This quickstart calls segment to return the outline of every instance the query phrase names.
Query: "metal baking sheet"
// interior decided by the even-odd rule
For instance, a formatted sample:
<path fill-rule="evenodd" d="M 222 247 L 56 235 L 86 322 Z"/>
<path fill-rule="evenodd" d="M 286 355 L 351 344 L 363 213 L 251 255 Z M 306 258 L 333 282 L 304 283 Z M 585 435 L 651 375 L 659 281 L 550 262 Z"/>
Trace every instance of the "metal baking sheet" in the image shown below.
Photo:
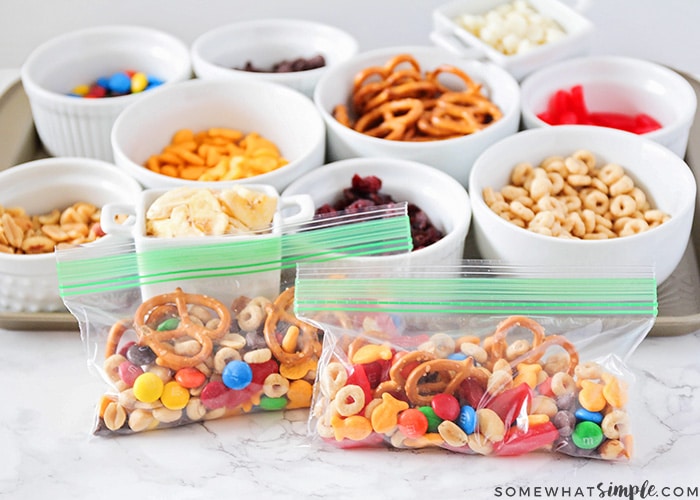
<path fill-rule="evenodd" d="M 674 336 L 692 333 L 700 329 L 700 225 L 700 202 L 696 199 L 696 213 L 690 242 L 682 260 L 676 270 L 658 289 L 659 311 L 655 324 L 649 335 L 654 336 Z M 21 84 L 18 80 L 0 96 L 0 170 L 12 167 L 17 164 L 47 156 L 41 145 L 35 130 L 28 101 Z M 8 330 L 24 330 L 45 331 L 78 330 L 77 320 L 67 311 L 57 312 L 22 313 L 0 311 L 0 328 Z M 691 131 L 686 160 L 694 174 L 696 180 L 700 185 L 700 108 Z M 478 258 L 472 238 L 467 237 L 465 257 Z M 692 85 L 700 99 L 700 82 L 683 74 Z"/>

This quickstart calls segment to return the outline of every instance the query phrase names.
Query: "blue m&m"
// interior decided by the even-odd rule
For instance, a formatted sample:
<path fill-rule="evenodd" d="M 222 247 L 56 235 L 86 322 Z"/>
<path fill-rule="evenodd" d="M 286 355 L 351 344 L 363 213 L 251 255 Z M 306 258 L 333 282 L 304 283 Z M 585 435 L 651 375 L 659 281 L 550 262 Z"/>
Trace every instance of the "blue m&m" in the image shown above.
<path fill-rule="evenodd" d="M 97 78 L 93 83 L 76 85 L 68 95 L 72 96 L 88 98 L 93 98 L 114 97 L 142 92 L 149 89 L 162 84 L 162 80 L 142 72 L 126 70 Z"/>

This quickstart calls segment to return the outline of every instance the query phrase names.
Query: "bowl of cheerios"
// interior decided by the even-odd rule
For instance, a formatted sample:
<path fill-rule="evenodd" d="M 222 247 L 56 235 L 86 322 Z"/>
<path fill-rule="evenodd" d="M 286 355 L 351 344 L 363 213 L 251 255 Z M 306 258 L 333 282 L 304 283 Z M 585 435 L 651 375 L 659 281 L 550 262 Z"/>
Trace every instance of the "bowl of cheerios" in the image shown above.
<path fill-rule="evenodd" d="M 602 267 L 613 270 L 615 266 L 647 266 L 653 268 L 657 282 L 662 283 L 678 265 L 688 244 L 695 206 L 696 182 L 687 164 L 670 150 L 634 133 L 608 128 L 584 125 L 563 125 L 523 131 L 490 147 L 477 160 L 471 173 L 469 189 L 473 216 L 473 230 L 479 253 L 485 258 L 515 264 Z"/>
<path fill-rule="evenodd" d="M 97 245 L 109 238 L 100 227 L 101 208 L 110 203 L 135 203 L 142 190 L 135 180 L 112 164 L 100 160 L 74 157 L 41 159 L 21 164 L 0 172 L 0 310 L 16 312 L 44 312 L 61 311 L 65 309 L 59 294 L 55 249 L 68 245 L 83 244 Z"/>
<path fill-rule="evenodd" d="M 302 19 L 261 19 L 238 22 L 217 27 L 198 36 L 191 45 L 191 54 L 193 69 L 197 78 L 251 78 L 286 85 L 312 98 L 317 81 L 328 68 L 353 56 L 358 52 L 358 43 L 352 35 L 332 25 Z"/>
<path fill-rule="evenodd" d="M 296 178 L 321 165 L 325 155 L 325 126 L 313 103 L 300 93 L 281 85 L 251 80 L 209 80 L 195 79 L 161 89 L 129 106 L 117 119 L 112 131 L 112 144 L 116 163 L 147 188 L 175 187 L 184 185 L 213 186 L 221 182 L 267 184 L 280 191 Z"/>
<path fill-rule="evenodd" d="M 329 161 L 335 161 L 358 157 L 389 157 L 416 161 L 442 170 L 466 187 L 469 171 L 478 154 L 491 144 L 516 132 L 519 124 L 520 94 L 518 84 L 510 74 L 493 64 L 459 58 L 437 47 L 423 46 L 404 46 L 378 49 L 360 54 L 329 69 L 317 84 L 314 100 L 327 126 Z"/>
<path fill-rule="evenodd" d="M 112 126 L 117 116 L 125 107 L 149 93 L 175 82 L 187 80 L 192 77 L 189 49 L 186 44 L 173 35 L 153 28 L 134 25 L 114 25 L 87 28 L 63 34 L 44 42 L 33 50 L 21 68 L 21 80 L 28 97 L 37 132 L 47 152 L 53 156 L 74 156 L 94 158 L 109 162 L 113 160 L 110 136 Z"/>

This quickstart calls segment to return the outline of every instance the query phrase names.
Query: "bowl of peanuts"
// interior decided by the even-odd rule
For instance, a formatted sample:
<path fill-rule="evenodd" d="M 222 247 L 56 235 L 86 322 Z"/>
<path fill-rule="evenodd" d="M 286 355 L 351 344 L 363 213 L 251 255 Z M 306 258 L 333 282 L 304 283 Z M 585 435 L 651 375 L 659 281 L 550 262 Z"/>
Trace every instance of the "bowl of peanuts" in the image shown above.
<path fill-rule="evenodd" d="M 450 175 L 466 187 L 469 173 L 475 158 L 489 145 L 518 131 L 520 116 L 520 91 L 516 80 L 503 69 L 493 64 L 459 58 L 437 47 L 425 46 L 402 46 L 378 49 L 360 54 L 328 69 L 317 85 L 314 100 L 326 124 L 328 139 L 328 161 L 335 161 L 359 157 L 388 157 L 416 161 L 433 167 Z"/>
<path fill-rule="evenodd" d="M 21 80 L 28 97 L 36 129 L 44 147 L 51 156 L 72 156 L 93 158 L 113 162 L 110 134 L 115 119 L 124 108 L 141 97 L 175 82 L 190 79 L 192 74 L 189 50 L 186 44 L 171 34 L 152 28 L 134 25 L 112 25 L 87 28 L 63 34 L 45 42 L 34 49 L 21 68 Z"/>
<path fill-rule="evenodd" d="M 475 241 L 482 257 L 512 264 L 572 266 L 609 269 L 612 274 L 616 267 L 641 266 L 653 268 L 657 283 L 663 283 L 678 265 L 688 245 L 695 206 L 696 182 L 687 164 L 667 148 L 634 133 L 608 128 L 585 125 L 563 125 L 522 131 L 490 147 L 477 160 L 471 173 L 469 190 L 472 207 Z"/>
<path fill-rule="evenodd" d="M 525 128 L 545 127 L 562 124 L 590 124 L 622 129 L 642 135 L 667 147 L 681 157 L 685 156 L 691 127 L 693 123 L 697 106 L 697 98 L 692 86 L 683 76 L 669 68 L 647 60 L 623 56 L 600 55 L 581 57 L 559 62 L 534 72 L 522 81 L 521 88 L 522 123 Z"/>
<path fill-rule="evenodd" d="M 283 194 L 287 198 L 306 194 L 311 196 L 317 216 L 333 215 L 340 211 L 347 211 L 388 204 L 406 202 L 408 215 L 410 221 L 413 250 L 407 255 L 396 255 L 361 257 L 352 257 L 351 259 L 369 263 L 421 265 L 458 263 L 463 257 L 465 242 L 471 222 L 471 213 L 469 197 L 465 188 L 452 177 L 430 166 L 409 160 L 373 157 L 369 158 L 356 158 L 332 162 L 312 171 L 290 184 Z"/>
<path fill-rule="evenodd" d="M 101 208 L 110 203 L 135 203 L 141 192 L 141 187 L 135 180 L 112 164 L 100 160 L 74 157 L 62 157 L 36 160 L 18 165 L 0 172 L 0 310 L 16 312 L 49 312 L 66 310 L 59 295 L 58 280 L 54 250 L 65 245 L 82 244 L 97 245 L 109 238 L 100 227 Z"/>
<path fill-rule="evenodd" d="M 358 51 L 358 41 L 348 33 L 334 26 L 312 21 L 296 19 L 261 19 L 234 23 L 217 27 L 202 34 L 191 44 L 191 56 L 194 73 L 199 78 L 252 78 L 285 85 L 301 92 L 310 98 L 321 75 L 331 66 L 354 56 Z"/>
<path fill-rule="evenodd" d="M 555 62 L 590 53 L 595 25 L 581 13 L 585 8 L 585 1 L 572 2 L 572 7 L 558 0 L 456 0 L 436 8 L 433 12 L 433 30 L 430 37 L 434 43 L 462 57 L 479 58 L 491 61 L 510 72 L 517 80 L 521 80 L 530 73 Z"/>
<path fill-rule="evenodd" d="M 194 79 L 169 86 L 142 98 L 124 110 L 115 122 L 111 137 L 116 164 L 147 188 L 179 187 L 184 185 L 217 187 L 221 182 L 270 185 L 280 192 L 293 180 L 324 163 L 326 136 L 324 124 L 312 101 L 300 93 L 282 85 L 247 79 L 232 80 Z"/>

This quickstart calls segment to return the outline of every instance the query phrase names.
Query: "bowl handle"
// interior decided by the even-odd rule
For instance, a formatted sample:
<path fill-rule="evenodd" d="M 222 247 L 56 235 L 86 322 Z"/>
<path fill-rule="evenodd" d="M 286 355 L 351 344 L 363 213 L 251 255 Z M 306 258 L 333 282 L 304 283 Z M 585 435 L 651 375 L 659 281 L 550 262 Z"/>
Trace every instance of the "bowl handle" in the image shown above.
<path fill-rule="evenodd" d="M 313 200 L 310 195 L 305 194 L 284 196 L 279 198 L 279 212 L 281 215 L 281 223 L 284 225 L 308 221 L 314 217 L 315 213 L 315 206 Z"/>
<path fill-rule="evenodd" d="M 135 207 L 131 205 L 116 203 L 113 203 L 103 206 L 100 219 L 100 225 L 106 234 L 128 236 L 132 235 L 136 220 Z M 127 219 L 121 223 L 116 222 L 117 215 L 127 215 Z"/>

